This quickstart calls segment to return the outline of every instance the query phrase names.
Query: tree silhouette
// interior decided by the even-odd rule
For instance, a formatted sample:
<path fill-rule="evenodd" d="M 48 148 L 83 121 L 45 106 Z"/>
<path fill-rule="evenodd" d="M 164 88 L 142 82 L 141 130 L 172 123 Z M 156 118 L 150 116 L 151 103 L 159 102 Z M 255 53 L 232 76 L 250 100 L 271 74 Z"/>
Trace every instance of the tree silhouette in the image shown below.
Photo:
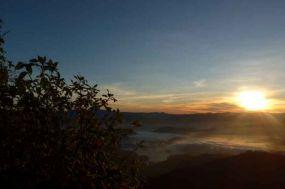
<path fill-rule="evenodd" d="M 143 165 L 143 160 L 136 153 L 122 150 L 121 146 L 122 138 L 133 131 L 122 126 L 121 112 L 110 107 L 110 103 L 117 101 L 109 91 L 104 94 L 99 91 L 96 85 L 91 85 L 83 76 L 75 75 L 73 80 L 66 82 L 58 70 L 58 63 L 43 56 L 39 56 L 26 62 L 19 62 L 15 64 L 7 60 L 5 55 L 3 33 L 1 29 L 0 42 L 0 76 L 1 80 L 0 93 L 0 129 L 1 161 L 0 171 L 2 184 L 9 184 L 9 187 L 26 188 L 40 188 L 44 187 L 69 188 L 141 188 L 143 178 L 140 170 Z"/>

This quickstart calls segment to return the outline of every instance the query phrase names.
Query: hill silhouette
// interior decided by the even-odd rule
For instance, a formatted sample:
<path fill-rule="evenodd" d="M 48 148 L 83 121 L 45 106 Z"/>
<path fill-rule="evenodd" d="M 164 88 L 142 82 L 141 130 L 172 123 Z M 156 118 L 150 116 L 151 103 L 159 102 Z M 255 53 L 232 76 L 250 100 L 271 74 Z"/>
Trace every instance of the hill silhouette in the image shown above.
<path fill-rule="evenodd" d="M 284 174 L 285 176 L 285 155 L 274 154 L 263 152 L 247 152 L 242 154 L 223 158 L 218 158 L 212 161 L 200 164 L 193 164 L 190 159 L 189 162 L 183 162 L 185 163 L 184 167 L 180 167 L 162 175 L 150 178 L 148 185 L 146 187 L 147 189 L 162 188 L 168 189 L 177 188 L 205 189 L 209 188 L 214 189 L 241 189 L 239 188 L 248 189 L 279 189 L 284 188 L 285 184 Z"/>

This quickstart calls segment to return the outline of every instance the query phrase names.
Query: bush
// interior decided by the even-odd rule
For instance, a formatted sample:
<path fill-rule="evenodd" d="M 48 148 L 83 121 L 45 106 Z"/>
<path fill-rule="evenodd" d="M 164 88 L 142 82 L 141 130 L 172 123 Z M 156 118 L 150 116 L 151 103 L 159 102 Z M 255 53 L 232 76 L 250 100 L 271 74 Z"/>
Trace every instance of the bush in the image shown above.
<path fill-rule="evenodd" d="M 0 43 L 0 119 L 1 161 L 0 171 L 2 184 L 7 183 L 10 187 L 27 188 L 40 188 L 44 187 L 65 188 L 140 188 L 142 184 L 142 176 L 140 171 L 143 161 L 133 152 L 122 151 L 121 144 L 122 138 L 132 131 L 123 127 L 121 123 L 121 115 L 119 111 L 111 108 L 109 104 L 116 101 L 113 95 L 108 91 L 104 95 L 99 91 L 96 85 L 89 84 L 85 78 L 77 75 L 70 82 L 66 82 L 61 76 L 57 68 L 58 63 L 44 57 L 39 56 L 26 62 L 13 63 L 6 60 L 4 48 L 4 40 L 1 32 Z"/>

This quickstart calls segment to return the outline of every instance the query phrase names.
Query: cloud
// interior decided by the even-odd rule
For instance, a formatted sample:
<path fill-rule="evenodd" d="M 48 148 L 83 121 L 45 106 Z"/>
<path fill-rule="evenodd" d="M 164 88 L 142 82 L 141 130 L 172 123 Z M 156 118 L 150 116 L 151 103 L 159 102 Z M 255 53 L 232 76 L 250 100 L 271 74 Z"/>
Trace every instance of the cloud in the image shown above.
<path fill-rule="evenodd" d="M 241 111 L 242 109 L 238 106 L 234 104 L 225 102 L 220 102 L 222 103 L 211 103 L 207 104 L 205 108 L 204 109 L 210 112 L 232 112 Z"/>
<path fill-rule="evenodd" d="M 193 86 L 197 88 L 201 88 L 206 86 L 206 80 L 205 79 L 201 79 L 193 82 Z"/>
<path fill-rule="evenodd" d="M 120 107 L 122 111 L 126 111 L 145 112 L 162 112 L 178 114 L 199 113 L 206 113 L 213 112 L 211 113 L 232 112 L 239 112 L 243 110 L 239 107 L 233 104 L 225 102 L 217 103 L 213 102 L 214 103 L 198 103 L 178 104 L 159 104 L 155 105 L 151 104 L 135 103 L 125 103 L 119 106 Z"/>

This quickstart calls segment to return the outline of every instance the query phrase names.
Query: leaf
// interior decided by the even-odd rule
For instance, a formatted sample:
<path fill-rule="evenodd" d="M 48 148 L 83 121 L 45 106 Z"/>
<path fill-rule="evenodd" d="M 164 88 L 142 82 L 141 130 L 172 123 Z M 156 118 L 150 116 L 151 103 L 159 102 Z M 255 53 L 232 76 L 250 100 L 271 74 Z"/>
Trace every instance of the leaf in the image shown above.
<path fill-rule="evenodd" d="M 16 70 L 18 70 L 22 69 L 25 65 L 25 63 L 21 62 L 17 63 L 17 65 L 15 67 Z"/>
<path fill-rule="evenodd" d="M 19 80 L 22 80 L 27 74 L 27 72 L 25 71 L 23 72 L 21 72 L 18 77 Z"/>
<path fill-rule="evenodd" d="M 46 61 L 46 57 L 44 57 L 38 56 L 38 62 L 42 63 L 43 65 Z"/>
<path fill-rule="evenodd" d="M 32 64 L 28 64 L 27 66 L 26 64 L 26 69 L 29 74 L 32 74 L 32 70 L 33 72 L 32 68 Z"/>
<path fill-rule="evenodd" d="M 31 59 L 30 62 L 34 63 L 38 62 L 38 60 L 34 58 L 35 59 Z"/>
<path fill-rule="evenodd" d="M 41 93 L 41 87 L 37 87 L 36 90 L 36 91 L 38 94 Z"/>

